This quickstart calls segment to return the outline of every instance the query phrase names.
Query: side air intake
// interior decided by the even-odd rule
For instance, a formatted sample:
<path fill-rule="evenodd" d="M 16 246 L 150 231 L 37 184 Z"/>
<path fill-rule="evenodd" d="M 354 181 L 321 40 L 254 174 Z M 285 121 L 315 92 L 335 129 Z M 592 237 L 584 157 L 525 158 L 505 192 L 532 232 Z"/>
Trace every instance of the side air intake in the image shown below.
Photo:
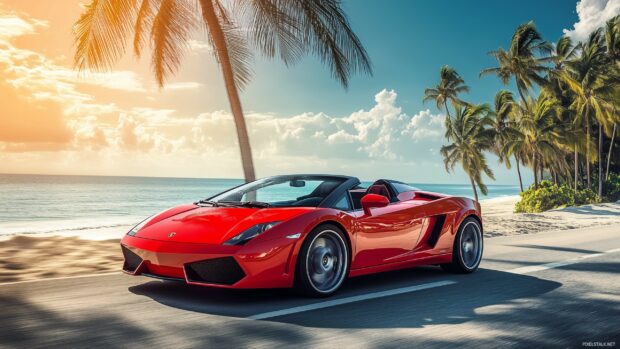
<path fill-rule="evenodd" d="M 187 264 L 184 267 L 188 281 L 193 282 L 232 285 L 245 277 L 245 273 L 233 257 L 223 257 L 195 262 Z"/>
<path fill-rule="evenodd" d="M 122 252 L 124 256 L 124 261 L 123 270 L 127 272 L 134 273 L 142 262 L 142 258 L 141 258 L 136 254 L 123 245 L 121 245 Z"/>
<path fill-rule="evenodd" d="M 428 239 L 427 242 L 431 247 L 435 246 L 439 238 L 441 232 L 444 226 L 446 215 L 436 215 L 438 216 L 434 216 L 430 217 L 431 221 L 432 229 Z"/>

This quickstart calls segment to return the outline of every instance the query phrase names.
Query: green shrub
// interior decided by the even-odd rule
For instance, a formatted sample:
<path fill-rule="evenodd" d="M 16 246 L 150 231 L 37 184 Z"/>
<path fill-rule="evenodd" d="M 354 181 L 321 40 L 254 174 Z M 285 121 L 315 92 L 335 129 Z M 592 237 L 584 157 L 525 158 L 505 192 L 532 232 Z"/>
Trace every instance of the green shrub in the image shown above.
<path fill-rule="evenodd" d="M 574 198 L 574 204 L 577 205 L 583 205 L 596 203 L 600 202 L 598 195 L 592 190 L 587 188 L 586 189 L 578 190 L 575 195 Z"/>
<path fill-rule="evenodd" d="M 569 206 L 591 204 L 600 202 L 600 199 L 596 193 L 590 189 L 583 189 L 576 192 L 570 187 L 565 184 L 558 185 L 546 180 L 542 180 L 536 189 L 533 185 L 525 191 L 520 193 L 521 199 L 515 206 L 515 212 L 526 213 L 536 213 L 546 211 L 551 209 Z M 618 187 L 609 187 L 619 189 L 615 194 L 620 194 L 620 179 L 617 175 L 614 180 L 617 180 Z"/>
<path fill-rule="evenodd" d="M 539 184 L 538 188 L 531 187 L 527 190 L 521 193 L 521 200 L 515 205 L 515 212 L 520 212 L 533 213 L 546 211 L 555 208 L 574 205 L 574 191 L 567 186 L 554 184 L 547 180 L 543 180 Z"/>
<path fill-rule="evenodd" d="M 603 195 L 606 202 L 607 201 L 614 202 L 620 200 L 620 174 L 610 173 L 609 175 L 609 179 L 605 182 L 604 187 L 604 191 Z"/>

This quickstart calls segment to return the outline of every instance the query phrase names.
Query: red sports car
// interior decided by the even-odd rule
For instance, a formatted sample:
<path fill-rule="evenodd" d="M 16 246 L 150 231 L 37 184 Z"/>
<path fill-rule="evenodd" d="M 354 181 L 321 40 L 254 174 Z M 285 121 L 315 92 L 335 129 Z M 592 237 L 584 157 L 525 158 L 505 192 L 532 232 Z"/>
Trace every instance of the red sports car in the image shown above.
<path fill-rule="evenodd" d="M 233 188 L 208 199 L 170 209 L 144 220 L 128 232 L 120 243 L 125 260 L 123 270 L 129 274 L 184 281 L 188 284 L 230 288 L 282 288 L 293 287 L 310 296 L 329 296 L 338 290 L 345 278 L 420 265 L 439 265 L 449 272 L 470 273 L 476 270 L 481 260 L 483 248 L 482 224 L 479 204 L 471 199 L 421 191 L 399 181 L 381 179 L 364 189 L 356 177 L 329 175 L 285 175 L 265 178 Z"/>

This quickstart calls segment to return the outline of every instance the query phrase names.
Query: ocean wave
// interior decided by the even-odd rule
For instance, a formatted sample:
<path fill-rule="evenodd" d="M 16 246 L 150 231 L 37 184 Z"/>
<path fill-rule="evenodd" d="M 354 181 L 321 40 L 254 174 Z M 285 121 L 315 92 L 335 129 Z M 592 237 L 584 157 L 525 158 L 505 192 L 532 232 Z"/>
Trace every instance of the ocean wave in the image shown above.
<path fill-rule="evenodd" d="M 8 236 L 26 234 L 44 234 L 67 233 L 73 233 L 78 234 L 86 232 L 90 232 L 95 233 L 99 230 L 113 230 L 118 227 L 120 233 L 125 233 L 125 230 L 129 228 L 138 222 L 140 218 L 127 217 L 120 219 L 100 218 L 73 220 L 28 221 L 10 222 L 0 223 L 0 236 Z"/>

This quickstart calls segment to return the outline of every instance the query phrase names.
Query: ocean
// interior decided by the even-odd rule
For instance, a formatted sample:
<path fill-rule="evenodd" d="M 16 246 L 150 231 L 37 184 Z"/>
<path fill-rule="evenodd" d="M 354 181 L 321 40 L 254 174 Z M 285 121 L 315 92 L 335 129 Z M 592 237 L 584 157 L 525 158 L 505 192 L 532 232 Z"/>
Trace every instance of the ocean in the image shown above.
<path fill-rule="evenodd" d="M 0 174 L 0 237 L 6 238 L 16 234 L 38 234 L 78 236 L 93 239 L 121 238 L 132 226 L 148 216 L 170 207 L 203 199 L 242 183 L 242 179 L 207 179 L 97 176 L 34 175 Z M 467 184 L 434 184 L 410 183 L 420 189 L 460 196 L 472 196 L 471 187 Z M 504 196 L 517 195 L 519 191 L 518 186 L 504 185 L 488 185 L 490 195 L 479 198 L 486 199 Z"/>

